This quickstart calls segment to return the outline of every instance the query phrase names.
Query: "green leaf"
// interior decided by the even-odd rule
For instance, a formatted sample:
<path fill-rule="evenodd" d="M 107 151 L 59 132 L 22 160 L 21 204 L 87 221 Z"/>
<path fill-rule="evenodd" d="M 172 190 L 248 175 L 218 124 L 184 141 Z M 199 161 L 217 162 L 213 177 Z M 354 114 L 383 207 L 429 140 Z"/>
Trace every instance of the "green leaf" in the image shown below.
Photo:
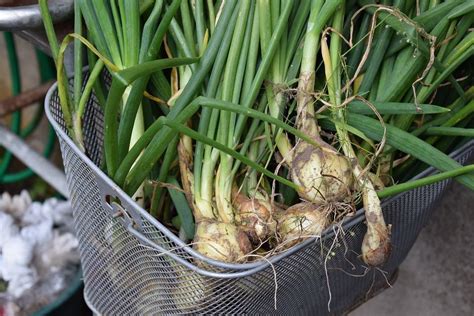
<path fill-rule="evenodd" d="M 48 6 L 48 0 L 39 0 L 39 7 L 47 37 L 50 47 L 53 59 L 57 61 L 59 50 L 59 45 L 53 24 L 51 15 L 50 14 Z"/>
<path fill-rule="evenodd" d="M 452 19 L 471 13 L 473 10 L 474 12 L 474 1 L 466 1 L 466 2 L 458 6 L 453 10 L 450 13 L 448 17 L 448 19 Z"/>
<path fill-rule="evenodd" d="M 362 139 L 371 145 L 372 141 L 372 140 L 365 135 L 364 133 L 357 129 L 352 126 L 350 126 L 345 123 L 344 124 L 340 121 L 335 120 L 335 119 L 330 116 L 322 115 L 317 115 L 318 123 L 323 129 L 333 130 L 331 131 L 336 131 L 335 125 L 340 124 L 343 126 L 338 126 L 338 128 L 341 127 L 346 130 L 350 133 Z"/>
<path fill-rule="evenodd" d="M 447 155 L 420 139 L 409 133 L 395 127 L 389 124 L 385 123 L 386 131 L 386 140 L 387 144 L 424 162 L 442 171 L 450 171 L 462 167 L 461 165 Z M 378 120 L 358 114 L 347 113 L 348 124 L 364 132 L 370 138 L 377 141 L 381 141 L 383 137 L 383 133 L 384 129 Z M 470 175 L 464 175 L 456 178 L 457 180 L 474 191 L 474 176 Z"/>
<path fill-rule="evenodd" d="M 300 187 L 298 185 L 270 171 L 243 155 L 230 148 L 195 131 L 179 123 L 170 120 L 165 118 L 164 124 L 176 131 L 190 137 L 203 143 L 211 146 L 229 155 L 254 169 L 259 172 L 269 177 L 294 189 L 299 191 Z"/>
<path fill-rule="evenodd" d="M 232 103 L 204 97 L 198 97 L 191 102 L 179 115 L 172 119 L 173 121 L 181 124 L 187 121 L 191 116 L 195 114 L 200 107 L 208 107 L 214 109 L 237 113 L 263 121 L 270 123 L 313 145 L 314 146 L 320 146 L 313 139 L 302 132 L 287 124 L 280 120 L 269 115 L 256 110 Z M 128 171 L 140 154 L 145 149 L 145 152 L 152 152 L 153 148 L 144 148 L 155 138 L 162 128 L 164 124 L 165 117 L 161 117 L 150 126 L 130 150 L 121 163 L 114 178 L 119 185 L 124 181 Z M 170 139 L 160 139 L 162 147 L 169 144 Z M 170 119 L 168 116 L 166 119 Z M 204 135 L 199 133 L 197 134 Z"/>
<path fill-rule="evenodd" d="M 132 132 L 136 116 L 141 103 L 142 97 L 150 78 L 144 77 L 135 82 L 132 87 L 122 113 L 122 118 L 119 124 L 118 133 L 118 140 L 120 149 L 119 154 L 120 159 L 122 159 L 129 147 Z M 158 58 L 159 51 L 163 42 L 164 37 L 174 16 L 180 5 L 181 0 L 173 0 L 171 4 L 166 8 L 165 12 L 159 22 L 157 29 L 155 30 L 153 25 L 149 24 L 154 24 L 153 19 L 146 22 L 143 32 L 143 36 L 150 36 L 150 38 L 146 39 L 149 43 L 145 45 L 146 49 L 140 51 L 140 63 L 154 60 Z M 153 14 L 157 14 L 156 10 Z M 160 71 L 155 72 L 159 73 Z"/>
<path fill-rule="evenodd" d="M 375 102 L 370 102 L 375 108 L 379 114 L 385 115 L 386 114 L 394 115 L 411 114 L 430 114 L 445 113 L 450 111 L 449 109 L 439 106 L 428 104 L 418 104 L 418 109 L 415 103 L 410 103 L 388 102 Z M 347 108 L 349 112 L 358 114 L 367 115 L 375 115 L 374 111 L 365 103 L 362 101 L 357 100 L 350 102 Z"/>
<path fill-rule="evenodd" d="M 124 66 L 123 61 L 123 56 L 121 56 L 120 51 L 118 37 L 116 30 L 112 21 L 112 12 L 109 11 L 108 6 L 104 0 L 95 0 L 92 6 L 92 11 L 94 12 L 96 19 L 95 18 L 96 23 L 93 25 L 89 24 L 87 28 L 97 28 L 97 32 L 101 32 L 105 41 L 107 49 L 113 62 L 117 67 L 121 68 Z M 124 43 L 125 45 L 128 43 Z"/>
<path fill-rule="evenodd" d="M 171 109 L 167 117 L 174 119 L 192 100 L 196 95 L 207 77 L 213 65 L 222 42 L 225 32 L 226 27 L 219 26 L 211 37 L 207 47 L 200 61 L 196 70 Z M 124 185 L 126 192 L 135 192 L 164 152 L 167 146 L 174 136 L 175 132 L 169 128 L 165 128 L 152 138 L 150 146 L 136 162 L 132 169 L 118 170 L 122 172 L 117 172 L 116 178 L 126 177 Z M 218 24 L 227 26 L 229 24 L 236 2 L 225 2 Z"/>
<path fill-rule="evenodd" d="M 452 136 L 473 137 L 474 137 L 474 129 L 472 128 L 449 127 L 448 127 L 431 127 L 426 130 L 425 134 L 430 135 L 435 135 Z"/>
<path fill-rule="evenodd" d="M 180 221 L 181 225 L 186 235 L 187 239 L 192 240 L 194 236 L 195 232 L 195 226 L 192 211 L 189 205 L 185 195 L 182 190 L 179 183 L 175 177 L 168 177 L 167 182 L 174 187 L 167 186 L 167 189 L 178 214 Z"/>
<path fill-rule="evenodd" d="M 125 23 L 122 25 L 123 29 L 124 52 L 122 57 L 123 63 L 125 67 L 129 67 L 134 65 L 138 63 L 139 57 L 139 52 L 141 35 L 139 6 L 138 1 L 123 1 L 123 5 L 126 13 L 123 18 Z"/>
<path fill-rule="evenodd" d="M 168 59 L 162 59 L 141 63 L 137 65 L 127 68 L 118 72 L 114 76 L 116 77 L 126 85 L 130 84 L 141 77 L 144 77 L 150 75 L 159 70 L 179 66 L 192 64 L 198 62 L 200 58 L 172 58 Z"/>
<path fill-rule="evenodd" d="M 118 149 L 118 139 L 117 134 L 118 126 L 118 122 L 117 118 L 120 112 L 121 99 L 126 87 L 139 78 L 143 76 L 147 76 L 158 70 L 184 65 L 196 62 L 197 58 L 175 58 L 173 59 L 162 59 L 144 63 L 122 70 L 112 74 L 112 82 L 106 102 L 104 120 L 105 124 L 104 135 L 104 148 L 108 174 L 112 176 L 115 172 L 119 162 Z"/>
<path fill-rule="evenodd" d="M 428 10 L 417 16 L 412 19 L 424 27 L 426 31 L 430 32 L 442 19 L 446 18 L 446 16 L 452 12 L 453 8 L 462 4 L 466 0 L 452 0 L 450 1 L 446 1 L 442 3 L 438 3 L 437 5 L 433 6 Z"/>
<path fill-rule="evenodd" d="M 394 185 L 383 189 L 377 192 L 378 196 L 381 198 L 383 198 L 401 193 L 405 191 L 411 190 L 415 188 L 427 185 L 441 181 L 458 176 L 463 174 L 470 173 L 474 172 L 474 165 L 469 165 L 464 167 L 463 167 L 429 176 L 419 179 L 410 181 L 403 183 Z"/>

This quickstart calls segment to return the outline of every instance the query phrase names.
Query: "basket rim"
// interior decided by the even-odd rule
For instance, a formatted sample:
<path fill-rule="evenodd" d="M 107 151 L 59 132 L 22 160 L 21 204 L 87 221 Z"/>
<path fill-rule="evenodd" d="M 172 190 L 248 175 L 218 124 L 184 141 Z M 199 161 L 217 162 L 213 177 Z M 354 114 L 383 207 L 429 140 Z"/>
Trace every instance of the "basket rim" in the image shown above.
<path fill-rule="evenodd" d="M 185 251 L 196 259 L 217 268 L 240 272 L 215 272 L 203 269 L 176 254 L 171 251 L 162 248 L 133 228 L 131 224 L 125 226 L 126 229 L 148 245 L 161 252 L 165 252 L 172 258 L 196 272 L 206 276 L 224 278 L 233 278 L 245 276 L 258 272 L 295 253 L 308 246 L 317 240 L 323 241 L 335 235 L 334 227 L 349 228 L 359 223 L 365 219 L 363 208 L 358 209 L 354 215 L 343 218 L 341 222 L 330 226 L 322 233 L 320 237 L 311 237 L 303 241 L 289 249 L 277 254 L 271 256 L 265 260 L 261 260 L 245 263 L 227 263 L 211 259 L 200 254 L 182 240 L 156 219 L 148 212 L 141 207 L 127 194 L 84 153 L 78 147 L 60 126 L 53 116 L 50 107 L 51 100 L 53 95 L 57 89 L 58 84 L 56 81 L 47 92 L 44 103 L 45 111 L 48 120 L 53 127 L 57 134 L 92 171 L 108 186 L 118 193 L 121 201 L 126 203 L 132 207 L 134 211 L 151 223 L 163 234 L 173 242 L 181 249 Z M 456 159 L 467 150 L 474 147 L 474 138 L 461 146 L 448 155 Z M 435 167 L 429 167 L 409 180 L 418 179 L 436 173 Z M 411 191 L 407 191 L 382 200 L 382 207 L 394 200 L 399 199 Z"/>

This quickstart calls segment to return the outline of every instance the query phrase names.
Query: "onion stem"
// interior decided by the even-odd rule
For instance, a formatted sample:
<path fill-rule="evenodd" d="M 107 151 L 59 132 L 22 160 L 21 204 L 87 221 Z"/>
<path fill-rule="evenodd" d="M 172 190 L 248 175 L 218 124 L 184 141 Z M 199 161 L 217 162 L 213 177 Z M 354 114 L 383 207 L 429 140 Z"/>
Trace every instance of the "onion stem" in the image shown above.
<path fill-rule="evenodd" d="M 443 172 L 433 175 L 429 176 L 419 179 L 410 181 L 385 188 L 377 192 L 379 198 L 385 198 L 391 196 L 423 186 L 429 185 L 431 184 L 468 173 L 474 172 L 474 165 L 470 165 L 462 167 L 452 170 Z"/>
<path fill-rule="evenodd" d="M 385 223 L 382 212 L 381 204 L 374 187 L 367 173 L 361 167 L 358 162 L 357 156 L 351 144 L 351 141 L 345 125 L 344 109 L 341 105 L 340 84 L 341 80 L 339 67 L 340 61 L 339 59 L 341 47 L 339 36 L 336 32 L 341 32 L 344 13 L 342 8 L 335 13 L 333 24 L 334 32 L 331 37 L 331 52 L 328 47 L 324 38 L 321 42 L 321 51 L 323 59 L 328 87 L 330 101 L 333 106 L 333 112 L 339 121 L 336 125 L 336 129 L 339 142 L 345 155 L 353 162 L 352 171 L 362 193 L 363 203 L 367 221 L 367 232 L 364 238 L 362 246 L 362 257 L 366 263 L 372 266 L 377 266 L 383 264 L 388 258 L 390 251 L 389 231 Z"/>

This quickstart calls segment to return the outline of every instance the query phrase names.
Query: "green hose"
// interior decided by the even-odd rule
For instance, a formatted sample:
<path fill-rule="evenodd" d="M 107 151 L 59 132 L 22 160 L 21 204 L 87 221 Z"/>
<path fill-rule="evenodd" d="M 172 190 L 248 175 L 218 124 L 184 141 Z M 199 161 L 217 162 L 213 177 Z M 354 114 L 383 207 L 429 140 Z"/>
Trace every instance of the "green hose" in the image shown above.
<path fill-rule="evenodd" d="M 12 95 L 18 95 L 21 90 L 21 83 L 19 71 L 18 60 L 16 54 L 16 50 L 14 41 L 12 33 L 6 32 L 4 36 L 7 46 L 7 53 L 10 70 L 12 90 Z M 12 158 L 12 154 L 7 151 L 3 156 L 0 163 L 0 183 L 7 170 L 11 162 Z M 13 132 L 19 134 L 21 126 L 21 113 L 22 112 L 18 111 L 12 114 L 11 128 Z"/>
<path fill-rule="evenodd" d="M 55 68 L 54 64 L 50 58 L 42 52 L 38 50 L 35 50 L 36 55 L 39 66 L 40 72 L 40 79 L 42 83 L 46 82 L 55 78 Z M 43 106 L 38 106 L 32 120 L 31 121 L 24 130 L 21 131 L 21 137 L 26 138 L 32 134 L 43 118 L 44 110 Z M 54 142 L 55 137 L 54 132 L 51 136 Z"/>
<path fill-rule="evenodd" d="M 6 40 L 12 85 L 12 91 L 13 95 L 18 95 L 21 90 L 21 81 L 15 45 L 13 37 L 11 33 L 6 32 L 4 35 Z M 13 173 L 6 173 L 11 162 L 12 156 L 10 152 L 6 152 L 1 160 L 0 167 L 0 183 L 6 184 L 24 181 L 35 174 L 31 169 L 27 168 L 21 171 Z M 43 107 L 39 106 L 35 113 L 31 122 L 27 125 L 25 129 L 21 130 L 21 110 L 12 114 L 12 131 L 18 134 L 23 138 L 25 138 L 32 134 L 43 118 Z M 36 49 L 36 56 L 39 64 L 41 83 L 55 78 L 55 72 L 54 65 L 48 56 Z M 53 127 L 49 126 L 49 131 L 46 145 L 43 151 L 44 157 L 49 157 L 54 150 L 55 140 L 55 135 Z"/>
<path fill-rule="evenodd" d="M 32 119 L 29 123 L 26 128 L 21 130 L 20 134 L 21 138 L 26 138 L 30 136 L 35 130 L 41 121 L 43 117 L 43 107 L 39 106 L 38 106 Z"/>

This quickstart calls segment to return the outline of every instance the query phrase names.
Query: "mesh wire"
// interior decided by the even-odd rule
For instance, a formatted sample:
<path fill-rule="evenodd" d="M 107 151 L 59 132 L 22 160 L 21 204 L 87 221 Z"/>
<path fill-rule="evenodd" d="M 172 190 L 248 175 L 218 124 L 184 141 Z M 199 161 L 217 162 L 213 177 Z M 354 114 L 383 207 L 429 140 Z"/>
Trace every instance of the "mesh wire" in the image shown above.
<path fill-rule="evenodd" d="M 361 244 L 366 228 L 361 217 L 343 229 L 338 229 L 338 236 L 310 242 L 306 246 L 257 272 L 250 272 L 238 278 L 209 277 L 196 272 L 170 257 L 145 244 L 126 229 L 120 220 L 113 218 L 103 205 L 104 196 L 98 183 L 101 175 L 91 168 L 91 164 L 100 165 L 102 159 L 103 137 L 103 114 L 96 100 L 93 96 L 88 104 L 84 119 L 84 136 L 86 153 L 92 162 L 82 159 L 71 142 L 59 133 L 60 144 L 74 212 L 75 226 L 80 244 L 80 251 L 85 284 L 85 295 L 88 302 L 95 311 L 103 315 L 212 313 L 221 314 L 288 314 L 297 312 L 301 314 L 341 314 L 387 285 L 388 281 L 405 258 L 431 214 L 431 208 L 441 196 L 449 181 L 445 181 L 413 190 L 400 195 L 383 206 L 386 222 L 392 224 L 392 235 L 393 251 L 387 263 L 379 270 L 367 270 L 359 257 Z M 142 234 L 149 240 L 168 250 L 178 246 L 165 233 L 143 217 Z M 53 90 L 47 101 L 50 119 L 55 122 L 55 127 L 65 132 L 65 126 L 61 112 L 57 92 Z M 474 150 L 472 145 L 456 158 L 463 164 L 470 157 Z M 187 251 L 176 250 L 176 254 L 189 262 L 197 262 Z M 205 268 L 211 271 L 230 272 L 234 271 L 209 264 Z"/>

